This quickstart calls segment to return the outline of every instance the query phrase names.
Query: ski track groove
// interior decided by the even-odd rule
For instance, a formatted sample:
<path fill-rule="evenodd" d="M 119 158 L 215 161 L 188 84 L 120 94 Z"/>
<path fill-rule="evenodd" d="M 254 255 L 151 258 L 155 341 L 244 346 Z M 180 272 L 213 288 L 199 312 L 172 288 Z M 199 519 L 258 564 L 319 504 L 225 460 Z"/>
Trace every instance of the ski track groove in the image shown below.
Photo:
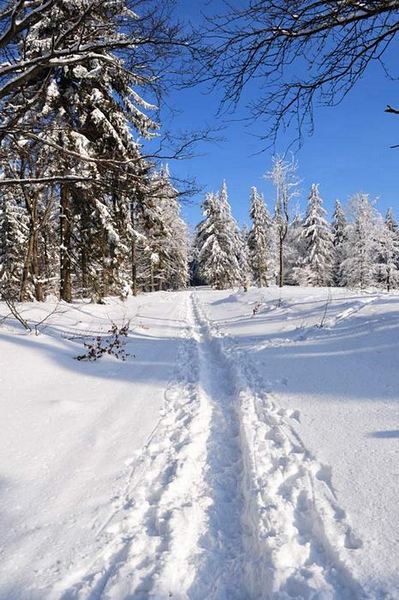
<path fill-rule="evenodd" d="M 240 420 L 242 431 L 242 444 L 245 463 L 244 473 L 247 480 L 243 485 L 247 495 L 244 517 L 251 522 L 251 530 L 258 532 L 254 541 L 248 545 L 247 578 L 251 598 L 308 598 L 345 600 L 365 598 L 366 594 L 351 574 L 350 555 L 362 545 L 348 523 L 345 513 L 338 505 L 331 483 L 331 475 L 329 467 L 319 463 L 304 446 L 300 438 L 287 420 L 288 411 L 278 407 L 270 393 L 265 394 L 265 384 L 245 352 L 239 350 L 228 335 L 223 335 L 215 324 L 208 323 L 213 335 L 218 340 L 237 377 L 240 391 Z"/>
<path fill-rule="evenodd" d="M 367 597 L 351 573 L 350 556 L 360 545 L 335 497 L 329 467 L 321 464 L 309 453 L 287 419 L 288 413 L 277 405 L 265 390 L 264 382 L 245 354 L 207 318 L 197 294 L 192 292 L 185 297 L 185 330 L 179 344 L 176 371 L 165 392 L 164 410 L 140 453 L 124 471 L 124 482 L 109 515 L 96 532 L 100 549 L 95 557 L 78 557 L 81 567 L 62 580 L 53 591 L 52 600 L 137 600 L 170 598 L 181 600 L 288 600 L 292 598 L 311 600 L 358 600 Z"/>

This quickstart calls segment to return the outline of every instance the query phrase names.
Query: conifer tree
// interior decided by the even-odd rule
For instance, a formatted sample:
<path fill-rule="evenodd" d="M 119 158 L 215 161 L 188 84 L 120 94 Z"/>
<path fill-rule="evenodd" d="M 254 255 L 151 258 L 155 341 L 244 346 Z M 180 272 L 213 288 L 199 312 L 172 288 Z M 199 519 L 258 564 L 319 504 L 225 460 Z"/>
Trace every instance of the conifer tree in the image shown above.
<path fill-rule="evenodd" d="M 249 264 L 249 255 L 248 246 L 247 242 L 249 233 L 245 224 L 238 231 L 238 261 L 240 273 L 240 284 L 246 292 L 251 283 L 252 277 L 251 270 Z"/>
<path fill-rule="evenodd" d="M 227 252 L 232 254 L 231 270 L 234 281 L 245 288 L 248 284 L 249 266 L 245 243 L 238 225 L 232 214 L 228 196 L 227 183 L 223 181 L 219 194 L 220 205 L 221 205 L 222 218 L 225 224 L 225 233 L 224 246 Z M 235 274 L 236 269 L 236 264 L 239 266 Z"/>
<path fill-rule="evenodd" d="M 16 301 L 20 299 L 20 288 L 25 259 L 25 253 L 29 231 L 28 223 L 29 219 L 28 215 L 24 208 L 20 198 L 12 190 L 2 189 L 0 196 L 0 300 L 4 299 L 9 300 Z"/>
<path fill-rule="evenodd" d="M 259 194 L 256 188 L 252 186 L 250 200 L 250 215 L 252 223 L 247 242 L 249 253 L 249 264 L 251 268 L 253 278 L 258 287 L 267 286 L 273 275 L 273 252 L 272 248 L 273 240 L 273 223 L 264 201 L 263 196 Z"/>
<path fill-rule="evenodd" d="M 322 200 L 319 193 L 318 185 L 313 184 L 309 195 L 308 206 L 302 228 L 301 236 L 304 242 L 304 255 L 299 266 L 296 269 L 296 276 L 299 283 L 303 285 L 322 286 L 327 286 L 331 284 L 332 280 L 332 272 L 333 254 L 334 250 L 332 236 L 329 225 L 325 217 L 326 212 L 322 205 Z"/>
<path fill-rule="evenodd" d="M 11 166 L 2 178 L 31 182 L 29 206 L 33 206 L 31 217 L 30 255 L 24 274 L 23 290 L 33 283 L 37 299 L 42 299 L 44 275 L 39 270 L 47 266 L 40 260 L 40 231 L 46 229 L 46 241 L 50 235 L 49 224 L 57 222 L 49 216 L 44 200 L 57 194 L 58 225 L 52 239 L 58 238 L 59 258 L 52 268 L 59 269 L 59 289 L 61 298 L 69 302 L 76 290 L 98 300 L 108 293 L 118 293 L 126 284 L 124 273 L 126 264 L 133 255 L 134 235 L 130 217 L 130 197 L 143 198 L 139 188 L 147 188 L 150 166 L 142 159 L 137 137 L 149 138 L 158 126 L 146 114 L 154 108 L 143 99 L 137 90 L 152 87 L 154 63 L 170 43 L 167 30 L 147 2 L 149 14 L 141 19 L 133 13 L 125 0 L 94 1 L 88 4 L 82 0 L 62 1 L 38 6 L 36 17 L 27 19 L 23 39 L 18 39 L 13 48 L 15 62 L 20 64 L 19 74 L 2 98 L 3 132 L 12 131 L 1 148 L 2 163 Z M 33 167 L 26 158 L 34 154 Z M 21 148 L 25 157 L 15 152 Z M 147 9 L 144 1 L 139 9 Z"/>
<path fill-rule="evenodd" d="M 391 209 L 389 209 L 384 222 L 381 228 L 380 236 L 378 242 L 378 273 L 380 282 L 386 287 L 387 291 L 397 287 L 399 282 L 399 236 L 398 227 Z"/>
<path fill-rule="evenodd" d="M 303 223 L 304 219 L 297 205 L 295 214 L 292 220 L 289 224 L 285 244 L 285 264 L 284 283 L 291 285 L 298 285 L 297 270 L 301 264 L 306 252 L 306 244 L 303 237 Z"/>
<path fill-rule="evenodd" d="M 381 220 L 377 212 L 370 202 L 367 194 L 357 194 L 350 200 L 350 210 L 352 214 L 352 219 L 349 223 L 346 229 L 346 240 L 344 244 L 344 259 L 341 266 L 342 280 L 343 284 L 350 287 L 358 287 L 362 289 L 376 283 L 377 266 L 378 258 L 378 243 Z"/>
<path fill-rule="evenodd" d="M 334 214 L 333 212 L 332 227 L 332 231 L 334 250 L 334 257 L 332 273 L 333 273 L 333 281 L 334 285 L 338 286 L 342 285 L 341 272 L 341 267 L 344 257 L 344 247 L 346 239 L 347 223 L 346 217 L 339 200 L 336 200 Z"/>
<path fill-rule="evenodd" d="M 207 194 L 203 205 L 204 220 L 197 226 L 196 237 L 196 243 L 198 251 L 199 272 L 205 280 L 217 289 L 224 289 L 243 282 L 239 262 L 240 249 L 236 223 L 232 217 L 227 195 L 227 188 L 224 183 L 219 194 Z"/>
<path fill-rule="evenodd" d="M 147 279 L 145 287 L 149 286 L 152 290 L 169 288 L 176 289 L 186 286 L 188 281 L 188 235 L 187 228 L 181 217 L 177 191 L 171 183 L 168 168 L 163 167 L 159 173 L 154 174 L 150 191 L 151 197 L 147 203 L 143 215 L 144 221 L 147 225 L 142 232 L 146 242 L 144 248 L 147 259 L 142 277 Z"/>

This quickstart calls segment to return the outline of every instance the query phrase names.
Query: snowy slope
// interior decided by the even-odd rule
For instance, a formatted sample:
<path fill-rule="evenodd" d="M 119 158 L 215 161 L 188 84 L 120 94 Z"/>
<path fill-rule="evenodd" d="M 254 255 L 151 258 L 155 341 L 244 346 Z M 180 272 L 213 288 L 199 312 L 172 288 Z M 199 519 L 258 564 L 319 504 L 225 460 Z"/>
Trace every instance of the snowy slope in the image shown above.
<path fill-rule="evenodd" d="M 399 391 L 397 377 L 399 297 L 394 295 L 323 289 L 275 288 L 236 293 L 204 289 L 174 293 L 158 293 L 100 306 L 84 304 L 61 305 L 38 336 L 24 333 L 10 318 L 0 327 L 0 509 L 0 600 L 177 598 L 241 600 L 263 598 L 341 599 L 345 598 L 399 598 L 398 563 L 399 518 L 396 498 L 398 446 L 397 414 Z M 127 351 L 132 354 L 124 364 L 109 356 L 96 363 L 76 362 L 73 357 L 82 352 L 84 338 L 107 332 L 110 320 L 120 323 L 131 320 Z M 51 309 L 49 304 L 24 307 L 25 315 L 38 320 Z"/>

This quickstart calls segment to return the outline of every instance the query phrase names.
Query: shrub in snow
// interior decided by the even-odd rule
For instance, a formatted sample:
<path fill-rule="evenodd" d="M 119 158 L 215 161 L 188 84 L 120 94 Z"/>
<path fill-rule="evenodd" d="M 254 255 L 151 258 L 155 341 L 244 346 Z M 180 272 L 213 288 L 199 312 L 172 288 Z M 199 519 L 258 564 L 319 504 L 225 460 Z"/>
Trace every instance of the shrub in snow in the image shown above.
<path fill-rule="evenodd" d="M 124 361 L 131 355 L 126 352 L 125 346 L 130 324 L 129 322 L 119 327 L 114 322 L 106 337 L 98 336 L 91 342 L 85 342 L 84 345 L 87 349 L 87 353 L 74 357 L 79 361 L 96 361 L 106 354 L 111 355 L 123 361 Z"/>

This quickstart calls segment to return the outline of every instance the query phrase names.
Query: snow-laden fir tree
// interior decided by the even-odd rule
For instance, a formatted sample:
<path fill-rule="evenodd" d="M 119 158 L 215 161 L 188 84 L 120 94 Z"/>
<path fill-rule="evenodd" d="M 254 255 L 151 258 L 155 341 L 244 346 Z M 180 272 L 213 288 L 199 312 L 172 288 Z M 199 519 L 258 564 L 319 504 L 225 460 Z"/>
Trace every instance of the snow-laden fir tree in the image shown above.
<path fill-rule="evenodd" d="M 346 240 L 344 243 L 344 259 L 341 265 L 342 280 L 342 284 L 349 287 L 358 287 L 362 289 L 377 283 L 378 261 L 378 242 L 380 235 L 382 221 L 381 217 L 370 202 L 367 194 L 359 193 L 352 197 L 349 204 L 351 218 L 346 229 Z"/>
<path fill-rule="evenodd" d="M 284 284 L 293 285 L 297 285 L 298 283 L 296 276 L 296 269 L 301 262 L 303 257 L 305 254 L 305 244 L 302 236 L 303 224 L 303 217 L 298 204 L 295 209 L 295 213 L 293 218 L 288 227 L 285 243 L 284 258 Z"/>
<path fill-rule="evenodd" d="M 336 200 L 332 221 L 332 231 L 334 250 L 334 258 L 332 272 L 334 285 L 338 286 L 342 285 L 341 265 L 344 259 L 344 248 L 346 239 L 347 227 L 347 218 L 339 200 Z"/>
<path fill-rule="evenodd" d="M 386 213 L 385 219 L 385 223 L 390 230 L 394 232 L 399 234 L 399 227 L 394 215 L 392 208 L 389 208 Z"/>
<path fill-rule="evenodd" d="M 393 288 L 398 287 L 399 279 L 399 233 L 397 224 L 395 220 L 391 209 L 389 209 L 384 222 L 381 228 L 378 243 L 378 279 L 386 288 L 388 292 Z"/>
<path fill-rule="evenodd" d="M 334 254 L 333 239 L 329 224 L 326 219 L 326 212 L 323 207 L 317 184 L 313 184 L 309 195 L 307 211 L 302 226 L 301 236 L 304 242 L 304 254 L 299 265 L 295 270 L 295 275 L 297 280 L 300 285 L 322 286 L 329 286 L 332 282 L 332 269 Z"/>
<path fill-rule="evenodd" d="M 274 277 L 274 252 L 273 244 L 274 240 L 273 233 L 273 224 L 272 219 L 267 209 L 263 196 L 257 192 L 256 187 L 252 187 L 250 198 L 250 215 L 252 223 L 248 236 L 247 242 L 248 248 L 248 258 L 251 271 L 254 282 L 260 287 L 267 286 Z"/>
<path fill-rule="evenodd" d="M 240 283 L 246 292 L 252 281 L 252 277 L 251 270 L 249 264 L 249 257 L 248 244 L 247 244 L 249 232 L 247 226 L 243 225 L 238 231 L 238 262 L 240 270 Z"/>
<path fill-rule="evenodd" d="M 242 283 L 242 274 L 239 263 L 240 249 L 240 242 L 237 232 L 237 226 L 231 214 L 231 210 L 228 201 L 227 188 L 224 183 L 219 194 L 210 193 L 206 196 L 203 207 L 204 220 L 197 226 L 195 243 L 198 249 L 199 272 L 206 281 L 217 289 L 225 289 Z"/>
<path fill-rule="evenodd" d="M 29 231 L 29 217 L 22 204 L 21 198 L 16 195 L 15 190 L 3 189 L 0 194 L 0 300 L 4 299 L 9 300 L 16 301 L 20 299 L 20 289 L 23 271 L 26 258 L 26 250 Z"/>
<path fill-rule="evenodd" d="M 162 28 L 158 28 L 156 15 L 147 3 L 141 3 L 140 10 L 149 9 L 148 18 L 137 18 L 125 0 L 95 1 L 88 4 L 82 0 L 48 2 L 38 10 L 38 18 L 29 18 L 23 35 L 13 47 L 14 59 L 20 62 L 19 86 L 14 85 L 2 97 L 3 131 L 12 130 L 12 135 L 2 147 L 2 163 L 8 165 L 6 177 L 27 179 L 32 182 L 31 189 L 40 181 L 48 189 L 29 202 L 37 207 L 37 214 L 48 214 L 44 200 L 53 195 L 49 187 L 58 194 L 57 210 L 59 222 L 57 229 L 59 256 L 59 278 L 61 298 L 70 302 L 74 288 L 97 299 L 108 293 L 118 292 L 126 283 L 120 276 L 129 257 L 135 239 L 129 211 L 132 196 L 142 198 L 140 188 L 147 186 L 149 166 L 142 161 L 135 136 L 150 137 L 157 125 L 145 114 L 153 108 L 137 92 L 151 85 L 154 63 L 163 51 Z M 43 281 L 43 274 L 35 272 L 41 240 L 34 240 L 28 272 L 31 281 Z M 37 224 L 31 220 L 31 238 L 38 232 Z M 35 155 L 35 161 L 26 160 Z"/>
<path fill-rule="evenodd" d="M 144 250 L 141 262 L 141 283 L 144 289 L 178 289 L 186 286 L 188 282 L 188 234 L 187 227 L 180 215 L 180 208 L 178 200 L 178 193 L 171 183 L 168 168 L 164 166 L 160 172 L 153 175 L 149 192 L 150 196 L 145 202 L 142 217 L 144 226 L 143 230 Z"/>

